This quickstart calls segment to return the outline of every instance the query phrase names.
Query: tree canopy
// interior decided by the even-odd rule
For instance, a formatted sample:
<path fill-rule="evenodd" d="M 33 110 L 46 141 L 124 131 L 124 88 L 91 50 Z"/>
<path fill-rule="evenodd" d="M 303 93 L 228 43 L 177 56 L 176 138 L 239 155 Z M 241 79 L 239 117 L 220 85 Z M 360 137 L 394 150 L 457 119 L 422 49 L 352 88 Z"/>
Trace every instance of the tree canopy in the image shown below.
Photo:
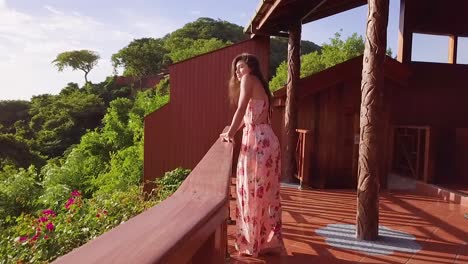
<path fill-rule="evenodd" d="M 224 47 L 232 43 L 229 41 L 225 42 L 221 40 L 215 38 L 207 39 L 197 39 L 195 40 L 187 38 L 171 38 L 166 40 L 165 46 L 170 52 L 166 55 L 172 63 L 174 63 L 202 54 Z"/>
<path fill-rule="evenodd" d="M 63 52 L 57 55 L 56 59 L 51 62 L 57 67 L 60 72 L 64 70 L 65 68 L 69 67 L 75 70 L 80 70 L 84 72 L 85 83 L 89 83 L 87 77 L 89 73 L 97 64 L 100 57 L 96 52 L 88 50 L 77 50 L 73 51 L 69 51 Z"/>
<path fill-rule="evenodd" d="M 201 17 L 195 21 L 186 24 L 181 28 L 159 39 L 152 38 L 138 39 L 134 40 L 127 46 L 112 56 L 112 61 L 115 69 L 121 67 L 125 76 L 132 76 L 140 78 L 146 75 L 156 74 L 166 69 L 169 64 L 177 62 L 221 48 L 230 44 L 239 42 L 248 39 L 248 35 L 243 33 L 243 28 L 235 24 L 220 19 L 216 20 L 211 18 Z M 273 75 L 279 64 L 286 59 L 287 53 L 287 39 L 272 37 L 271 42 L 270 63 L 269 74 Z M 320 50 L 321 47 L 310 41 L 301 41 L 301 54 L 306 54 L 311 52 Z"/>
<path fill-rule="evenodd" d="M 165 36 L 164 39 L 181 39 L 186 38 L 195 40 L 202 39 L 210 39 L 214 38 L 220 40 L 224 42 L 229 42 L 236 43 L 240 41 L 248 39 L 247 35 L 243 33 L 243 29 L 242 27 L 224 20 L 215 20 L 211 18 L 201 17 L 196 20 L 196 21 L 185 24 L 183 27 Z"/>
<path fill-rule="evenodd" d="M 164 46 L 164 42 L 162 39 L 148 38 L 143 38 L 139 39 L 136 39 L 129 43 L 129 45 L 123 48 L 116 53 L 112 55 L 111 60 L 115 69 L 120 67 L 124 69 L 123 74 L 125 76 L 133 76 L 140 79 L 145 76 L 155 74 L 166 68 L 168 63 L 164 60 L 165 56 L 168 52 Z"/>
<path fill-rule="evenodd" d="M 355 57 L 364 53 L 364 42 L 363 38 L 355 33 L 344 41 L 341 37 L 341 33 L 337 32 L 334 37 L 330 39 L 330 43 L 326 43 L 322 45 L 322 49 L 319 51 L 315 51 L 301 56 L 301 63 L 300 78 L 305 77 Z M 269 84 L 271 90 L 274 91 L 285 85 L 287 80 L 287 64 L 284 60 L 278 67 L 275 75 L 272 79 Z"/>

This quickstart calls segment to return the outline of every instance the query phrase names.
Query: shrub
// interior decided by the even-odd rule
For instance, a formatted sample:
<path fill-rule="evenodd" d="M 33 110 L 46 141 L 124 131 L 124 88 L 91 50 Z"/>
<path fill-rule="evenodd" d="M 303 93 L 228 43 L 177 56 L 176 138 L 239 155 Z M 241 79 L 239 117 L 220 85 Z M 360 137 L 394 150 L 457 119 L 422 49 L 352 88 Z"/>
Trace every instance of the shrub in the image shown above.
<path fill-rule="evenodd" d="M 189 174 L 190 174 L 191 170 L 185 169 L 179 167 L 172 171 L 166 172 L 164 176 L 155 180 L 156 188 L 156 196 L 161 200 L 165 199 L 175 192 Z"/>
<path fill-rule="evenodd" d="M 37 263 L 47 263 L 93 239 L 134 216 L 155 205 L 157 201 L 153 199 L 144 200 L 139 187 L 134 186 L 123 192 L 116 192 L 112 194 L 105 194 L 89 199 L 84 199 L 80 191 L 73 191 L 63 206 L 57 212 L 50 209 L 43 210 L 36 215 L 23 214 L 15 218 L 8 218 L 9 223 L 13 221 L 15 225 L 2 232 L 2 238 L 0 242 L 0 263 L 22 263 L 26 262 Z"/>

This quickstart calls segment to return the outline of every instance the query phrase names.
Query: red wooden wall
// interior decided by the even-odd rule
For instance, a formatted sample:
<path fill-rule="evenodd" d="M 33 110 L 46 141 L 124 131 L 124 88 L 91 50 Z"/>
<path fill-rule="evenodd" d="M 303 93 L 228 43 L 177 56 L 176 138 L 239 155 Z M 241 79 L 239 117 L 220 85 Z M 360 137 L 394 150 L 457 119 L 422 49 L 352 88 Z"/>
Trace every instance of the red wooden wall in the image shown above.
<path fill-rule="evenodd" d="M 224 127 L 230 124 L 235 109 L 229 106 L 228 101 L 227 85 L 230 75 L 231 63 L 235 56 L 244 52 L 256 54 L 260 59 L 263 72 L 267 74 L 269 53 L 269 38 L 255 38 L 222 49 L 171 65 L 169 69 L 170 79 L 170 102 L 162 108 L 152 113 L 145 118 L 144 165 L 144 179 L 145 183 L 163 175 L 165 171 L 170 171 L 179 166 L 192 169 L 199 162 L 222 131 Z M 145 191 L 149 189 L 152 185 L 146 185 Z"/>
<path fill-rule="evenodd" d="M 412 74 L 409 79 L 407 88 L 394 90 L 392 94 L 392 109 L 393 123 L 400 125 L 430 126 L 437 130 L 436 147 L 436 174 L 435 183 L 445 183 L 456 182 L 468 176 L 464 175 L 457 171 L 456 128 L 468 128 L 468 65 L 459 65 L 436 63 L 413 62 L 409 64 Z"/>

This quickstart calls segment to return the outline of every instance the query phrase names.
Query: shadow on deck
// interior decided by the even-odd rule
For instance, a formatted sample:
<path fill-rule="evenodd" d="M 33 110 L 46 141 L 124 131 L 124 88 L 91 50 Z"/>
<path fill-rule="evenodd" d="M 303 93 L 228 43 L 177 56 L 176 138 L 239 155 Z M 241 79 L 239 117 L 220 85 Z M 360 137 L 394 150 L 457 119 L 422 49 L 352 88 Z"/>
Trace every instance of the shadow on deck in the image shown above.
<path fill-rule="evenodd" d="M 230 263 L 379 263 L 468 263 L 468 220 L 464 218 L 464 213 L 468 212 L 468 208 L 459 204 L 449 203 L 440 199 L 423 195 L 413 191 L 383 191 L 380 196 L 380 216 L 379 225 L 384 226 L 379 233 L 383 237 L 393 231 L 392 239 L 410 242 L 410 244 L 393 245 L 387 241 L 376 245 L 357 245 L 347 238 L 355 236 L 344 228 L 355 224 L 356 204 L 356 196 L 353 190 L 299 190 L 293 186 L 282 186 L 281 191 L 283 210 L 283 233 L 286 250 L 282 255 L 262 256 L 258 258 L 243 257 L 237 256 L 234 246 L 235 225 L 228 225 L 228 249 L 231 256 Z M 234 197 L 230 203 L 231 218 L 235 216 L 235 184 L 231 184 L 231 193 Z M 334 236 L 328 240 L 317 232 L 321 233 L 328 226 L 335 230 Z M 342 229 L 337 229 L 335 224 L 342 224 Z"/>

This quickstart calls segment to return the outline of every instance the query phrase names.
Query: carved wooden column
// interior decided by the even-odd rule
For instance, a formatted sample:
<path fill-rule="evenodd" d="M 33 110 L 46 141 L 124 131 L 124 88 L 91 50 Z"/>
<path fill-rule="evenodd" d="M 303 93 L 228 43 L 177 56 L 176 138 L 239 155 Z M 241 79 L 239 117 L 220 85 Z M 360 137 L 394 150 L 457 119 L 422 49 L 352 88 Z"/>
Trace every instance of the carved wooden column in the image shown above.
<path fill-rule="evenodd" d="M 368 0 L 368 6 L 369 10 L 368 13 L 365 48 L 363 59 L 363 65 L 361 89 L 360 133 L 358 175 L 357 198 L 357 230 L 356 235 L 359 240 L 374 240 L 378 238 L 379 209 L 379 178 L 381 172 L 380 168 L 385 160 L 381 159 L 382 148 L 384 141 L 382 127 L 382 115 L 384 103 L 383 99 L 384 79 L 384 71 L 383 71 L 386 48 L 389 0 Z"/>
<path fill-rule="evenodd" d="M 297 140 L 296 127 L 297 129 L 297 117 L 296 94 L 300 77 L 300 52 L 301 30 L 302 25 L 299 20 L 296 24 L 292 25 L 289 31 L 288 48 L 288 66 L 287 89 L 287 96 L 285 104 L 284 129 L 283 147 L 282 178 L 286 181 L 290 181 L 293 179 L 295 170 L 295 151 Z"/>

